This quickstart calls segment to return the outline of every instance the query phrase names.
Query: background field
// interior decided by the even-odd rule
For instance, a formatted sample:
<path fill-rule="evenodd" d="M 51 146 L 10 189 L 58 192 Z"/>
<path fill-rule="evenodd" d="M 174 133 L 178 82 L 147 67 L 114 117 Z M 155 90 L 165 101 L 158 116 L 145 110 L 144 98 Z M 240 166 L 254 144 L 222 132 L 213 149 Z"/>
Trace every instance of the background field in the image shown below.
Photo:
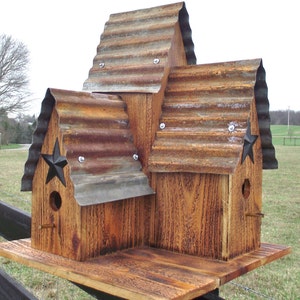
<path fill-rule="evenodd" d="M 289 145 L 293 146 L 295 145 L 300 146 L 300 126 L 290 125 L 292 126 L 278 125 L 272 125 L 271 128 L 272 128 L 273 142 L 276 145 Z"/>
<path fill-rule="evenodd" d="M 293 250 L 291 255 L 249 273 L 227 284 L 220 289 L 220 296 L 226 299 L 240 300 L 245 299 L 262 299 L 293 300 L 300 299 L 300 248 L 300 139 L 297 146 L 283 146 L 283 137 L 292 132 L 292 136 L 300 136 L 300 126 L 291 126 L 289 133 L 286 126 L 272 126 L 273 140 L 276 147 L 276 154 L 279 164 L 279 170 L 265 170 L 263 174 L 263 211 L 265 215 L 262 228 L 262 241 L 267 242 L 292 246 Z M 95 299 L 66 281 L 44 273 L 20 265 L 0 257 L 0 268 L 21 282 L 40 299 Z M 28 152 L 24 150 L 2 149 L 0 151 L 0 200 L 4 201 L 30 213 L 31 204 L 30 200 L 31 196 L 29 192 L 24 193 L 19 192 L 20 182 Z"/>

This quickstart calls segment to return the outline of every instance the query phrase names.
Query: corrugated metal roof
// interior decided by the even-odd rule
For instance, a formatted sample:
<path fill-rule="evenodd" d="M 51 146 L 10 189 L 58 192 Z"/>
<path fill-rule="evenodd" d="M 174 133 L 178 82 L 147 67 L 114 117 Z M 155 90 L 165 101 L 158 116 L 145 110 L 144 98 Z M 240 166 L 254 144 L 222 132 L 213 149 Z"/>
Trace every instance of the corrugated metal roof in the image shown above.
<path fill-rule="evenodd" d="M 263 148 L 264 168 L 274 168 L 278 166 L 271 140 L 267 92 L 267 87 L 265 80 L 264 71 L 261 60 L 252 60 L 191 66 L 177 67 L 170 71 L 160 122 L 166 126 L 157 132 L 156 139 L 153 146 L 149 161 L 149 170 L 155 172 L 179 171 L 184 172 L 222 173 L 233 173 L 238 163 L 243 147 L 243 142 L 247 127 L 251 103 L 255 97 L 258 113 L 260 131 Z M 232 132 L 228 129 L 231 124 L 236 129 Z"/>
<path fill-rule="evenodd" d="M 83 92 L 77 92 L 54 89 L 49 89 L 43 102 L 41 115 L 38 120 L 38 126 L 34 134 L 33 143 L 29 151 L 29 156 L 25 166 L 24 175 L 22 181 L 22 190 L 31 190 L 33 177 L 53 108 L 57 111 L 59 118 L 59 128 L 63 135 L 63 147 L 66 151 L 66 155 L 75 192 L 75 198 L 80 205 L 87 205 L 141 196 L 154 193 L 148 184 L 148 178 L 142 171 L 141 163 L 132 156 L 138 152 L 133 143 L 133 138 L 129 126 L 128 116 L 125 110 L 125 103 L 118 96 Z"/>
<path fill-rule="evenodd" d="M 196 63 L 196 61 L 189 23 L 189 17 L 183 1 L 179 3 L 122 13 L 112 14 L 106 24 L 97 50 L 97 54 L 94 59 L 92 68 L 90 69 L 89 76 L 83 86 L 83 90 L 103 92 L 145 92 L 149 93 L 158 92 L 161 86 L 163 77 L 167 71 L 168 57 L 175 31 L 175 24 L 179 22 L 186 54 L 187 61 L 190 65 Z"/>

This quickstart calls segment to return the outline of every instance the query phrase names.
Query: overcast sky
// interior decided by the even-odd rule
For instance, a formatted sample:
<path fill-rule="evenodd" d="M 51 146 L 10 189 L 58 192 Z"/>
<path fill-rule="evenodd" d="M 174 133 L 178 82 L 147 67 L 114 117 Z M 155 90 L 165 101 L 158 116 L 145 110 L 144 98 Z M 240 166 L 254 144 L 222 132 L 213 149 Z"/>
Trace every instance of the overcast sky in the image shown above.
<path fill-rule="evenodd" d="M 299 35 L 300 21 L 298 0 L 225 0 L 185 0 L 186 7 L 190 17 L 190 23 L 198 64 L 248 59 L 261 58 L 266 71 L 270 105 L 271 110 L 285 109 L 300 110 L 299 81 L 300 64 L 299 60 L 300 48 Z M 30 52 L 30 71 L 31 89 L 34 99 L 32 112 L 38 115 L 40 111 L 40 104 L 48 87 L 75 90 L 81 90 L 83 83 L 87 78 L 105 23 L 109 18 L 109 14 L 174 3 L 179 1 L 155 0 L 107 0 L 53 0 L 49 1 L 33 0 L 0 0 L 0 34 L 7 34 L 23 42 L 28 48 Z"/>

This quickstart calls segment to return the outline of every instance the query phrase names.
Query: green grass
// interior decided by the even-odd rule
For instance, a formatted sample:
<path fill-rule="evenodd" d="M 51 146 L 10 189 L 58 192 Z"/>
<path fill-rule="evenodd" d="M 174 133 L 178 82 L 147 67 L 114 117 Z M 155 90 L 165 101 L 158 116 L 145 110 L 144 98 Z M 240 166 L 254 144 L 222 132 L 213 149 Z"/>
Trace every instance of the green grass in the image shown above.
<path fill-rule="evenodd" d="M 300 126 L 292 125 L 288 127 L 287 125 L 272 125 L 271 128 L 273 139 L 273 144 L 276 145 L 283 145 L 283 144 L 292 146 L 297 145 L 295 146 L 300 146 Z M 299 139 L 294 139 L 297 138 Z"/>
<path fill-rule="evenodd" d="M 21 145 L 17 144 L 8 144 L 6 145 L 0 145 L 0 149 L 17 149 L 22 147 Z"/>
<path fill-rule="evenodd" d="M 220 288 L 220 297 L 233 300 L 250 299 L 260 300 L 264 299 L 291 300 L 300 299 L 300 269 L 299 265 L 300 259 L 300 161 L 300 146 L 284 146 L 276 144 L 276 154 L 279 164 L 279 170 L 265 170 L 263 174 L 263 211 L 265 215 L 262 228 L 262 241 L 277 244 L 288 245 L 292 247 L 292 254 L 240 277 L 232 282 L 226 284 Z M 40 299 L 94 299 L 65 280 L 22 266 L 6 259 L 0 258 L 0 266 L 9 274 L 19 280 Z M 0 150 L 0 199 L 24 210 L 30 212 L 30 193 L 19 192 L 21 179 L 28 152 L 23 150 Z M 272 127 L 273 133 L 284 134 L 284 128 Z M 300 126 L 297 126 L 294 132 L 298 135 Z"/>
<path fill-rule="evenodd" d="M 20 191 L 21 183 L 21 178 L 23 174 L 24 168 L 24 164 L 27 158 L 28 152 L 23 150 L 5 150 L 1 149 L 0 152 L 0 200 L 1 200 L 28 212 L 30 212 L 31 208 L 31 193 L 25 193 Z"/>

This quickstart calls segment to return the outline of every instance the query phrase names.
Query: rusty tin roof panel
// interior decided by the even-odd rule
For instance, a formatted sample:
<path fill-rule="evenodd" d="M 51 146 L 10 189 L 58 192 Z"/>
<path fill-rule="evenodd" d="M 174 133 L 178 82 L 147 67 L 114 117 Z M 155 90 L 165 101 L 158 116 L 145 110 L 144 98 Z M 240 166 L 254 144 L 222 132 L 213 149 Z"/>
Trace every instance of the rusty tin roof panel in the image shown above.
<path fill-rule="evenodd" d="M 194 52 L 194 45 L 192 41 L 188 15 L 184 2 L 174 4 L 122 13 L 112 14 L 105 26 L 89 75 L 83 86 L 84 90 L 104 92 L 146 92 L 150 93 L 159 91 L 168 63 L 168 56 L 175 30 L 175 25 L 178 21 L 181 29 L 188 63 L 191 64 L 196 62 L 196 58 Z"/>
<path fill-rule="evenodd" d="M 177 67 L 171 70 L 162 109 L 161 124 L 161 129 L 158 130 L 149 161 L 149 170 L 155 172 L 193 172 L 226 174 L 233 173 L 240 159 L 252 101 L 256 100 L 261 138 L 262 142 L 264 168 L 277 168 L 274 148 L 271 141 L 270 122 L 268 107 L 267 90 L 264 71 L 261 60 L 250 60 L 202 65 Z"/>
<path fill-rule="evenodd" d="M 63 146 L 70 170 L 71 178 L 74 185 L 75 198 L 80 205 L 89 205 L 145 195 L 154 193 L 149 185 L 147 176 L 143 173 L 140 162 L 134 156 L 137 151 L 133 143 L 133 138 L 129 126 L 125 103 L 117 96 L 84 92 L 77 92 L 54 89 L 49 89 L 42 105 L 42 112 L 39 118 L 37 129 L 34 135 L 33 143 L 29 151 L 29 156 L 25 166 L 25 170 L 22 182 L 22 190 L 31 190 L 32 180 L 35 170 L 52 111 L 56 110 L 59 117 L 59 127 L 63 137 Z"/>

